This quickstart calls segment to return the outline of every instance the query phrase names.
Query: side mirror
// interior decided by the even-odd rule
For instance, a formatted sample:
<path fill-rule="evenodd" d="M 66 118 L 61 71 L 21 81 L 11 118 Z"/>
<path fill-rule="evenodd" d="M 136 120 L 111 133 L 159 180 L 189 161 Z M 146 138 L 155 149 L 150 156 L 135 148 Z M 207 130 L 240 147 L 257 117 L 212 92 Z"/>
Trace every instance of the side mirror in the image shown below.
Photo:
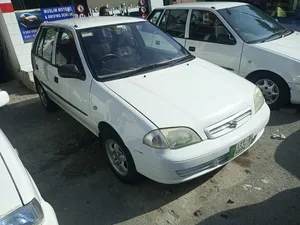
<path fill-rule="evenodd" d="M 81 79 L 81 74 L 76 65 L 72 64 L 64 64 L 66 65 L 59 66 L 58 69 L 58 73 L 60 77 L 66 78 L 70 78 Z"/>
<path fill-rule="evenodd" d="M 233 37 L 229 34 L 221 33 L 222 34 L 218 34 L 217 39 L 218 43 L 224 44 L 228 44 L 232 45 L 235 44 L 235 41 Z"/>
<path fill-rule="evenodd" d="M 7 92 L 5 91 L 0 90 L 0 107 L 4 106 L 5 105 L 9 102 L 9 96 Z"/>

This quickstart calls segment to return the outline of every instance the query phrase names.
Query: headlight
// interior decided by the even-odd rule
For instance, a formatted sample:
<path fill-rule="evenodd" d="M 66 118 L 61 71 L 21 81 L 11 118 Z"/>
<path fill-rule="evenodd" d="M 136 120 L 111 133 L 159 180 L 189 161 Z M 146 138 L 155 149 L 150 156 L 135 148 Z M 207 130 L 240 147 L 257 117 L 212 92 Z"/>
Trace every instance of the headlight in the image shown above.
<path fill-rule="evenodd" d="M 43 212 L 40 205 L 36 199 L 33 199 L 31 202 L 24 206 L 20 208 L 1 219 L 0 220 L 0 225 L 37 225 L 42 223 L 44 217 Z"/>
<path fill-rule="evenodd" d="M 254 96 L 254 101 L 255 113 L 259 111 L 264 103 L 265 101 L 264 97 L 261 91 L 258 87 L 255 87 Z"/>
<path fill-rule="evenodd" d="M 151 147 L 159 149 L 176 149 L 180 148 L 197 143 L 198 143 L 202 141 L 198 134 L 196 132 L 189 128 L 185 127 L 178 127 L 174 128 L 168 128 L 160 129 L 152 131 L 145 136 L 143 140 L 143 143 Z"/>

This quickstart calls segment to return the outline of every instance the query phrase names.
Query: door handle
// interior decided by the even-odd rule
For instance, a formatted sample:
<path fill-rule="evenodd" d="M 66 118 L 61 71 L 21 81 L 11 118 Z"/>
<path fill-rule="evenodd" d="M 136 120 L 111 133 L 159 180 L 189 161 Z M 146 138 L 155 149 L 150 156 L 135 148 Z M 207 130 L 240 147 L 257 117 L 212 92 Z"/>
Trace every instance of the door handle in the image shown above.
<path fill-rule="evenodd" d="M 36 70 L 39 70 L 39 68 L 37 64 L 35 66 Z"/>
<path fill-rule="evenodd" d="M 188 50 L 191 51 L 195 51 L 196 48 L 192 46 L 189 46 Z"/>
<path fill-rule="evenodd" d="M 55 82 L 58 83 L 58 77 L 55 76 L 54 79 Z"/>

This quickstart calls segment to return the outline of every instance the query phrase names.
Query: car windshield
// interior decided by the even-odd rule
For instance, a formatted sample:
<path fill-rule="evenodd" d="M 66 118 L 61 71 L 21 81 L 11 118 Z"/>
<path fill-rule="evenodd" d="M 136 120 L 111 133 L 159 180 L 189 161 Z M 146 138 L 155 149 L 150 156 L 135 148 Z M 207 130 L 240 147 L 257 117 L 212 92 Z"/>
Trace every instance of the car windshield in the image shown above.
<path fill-rule="evenodd" d="M 98 78 L 115 77 L 124 75 L 128 76 L 151 70 L 162 68 L 168 66 L 172 66 L 192 59 L 193 57 L 187 50 L 172 38 L 150 23 L 146 21 L 144 22 L 130 23 L 119 25 L 102 26 L 79 30 L 79 36 L 82 44 L 85 57 L 92 70 L 94 76 Z"/>
<path fill-rule="evenodd" d="M 270 16 L 265 13 L 261 10 L 253 6 L 248 5 L 241 6 L 219 10 L 218 9 L 219 14 L 223 17 L 236 33 L 247 43 L 253 43 L 262 42 L 276 38 L 280 38 L 284 34 L 286 35 L 292 31 L 290 31 Z"/>

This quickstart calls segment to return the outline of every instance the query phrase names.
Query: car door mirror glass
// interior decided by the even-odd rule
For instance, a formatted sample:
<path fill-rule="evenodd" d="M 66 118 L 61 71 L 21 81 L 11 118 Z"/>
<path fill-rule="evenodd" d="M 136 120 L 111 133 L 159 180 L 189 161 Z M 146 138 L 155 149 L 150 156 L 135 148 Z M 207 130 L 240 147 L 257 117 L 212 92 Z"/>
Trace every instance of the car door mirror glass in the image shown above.
<path fill-rule="evenodd" d="M 66 65 L 59 66 L 58 69 L 58 73 L 60 77 L 67 78 L 74 78 L 81 79 L 81 74 L 79 70 L 75 64 L 64 64 Z"/>

